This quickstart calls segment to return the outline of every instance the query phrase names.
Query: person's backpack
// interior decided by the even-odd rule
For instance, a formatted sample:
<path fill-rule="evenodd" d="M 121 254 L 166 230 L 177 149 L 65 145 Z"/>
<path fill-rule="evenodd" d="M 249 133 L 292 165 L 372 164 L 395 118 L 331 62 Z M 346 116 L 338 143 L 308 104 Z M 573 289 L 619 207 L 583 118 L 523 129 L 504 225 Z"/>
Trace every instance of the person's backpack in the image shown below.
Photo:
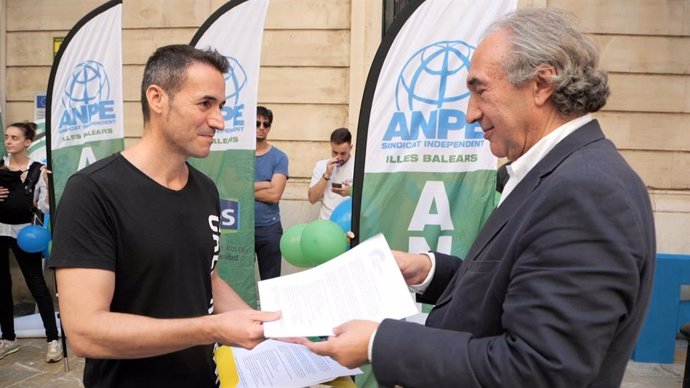
<path fill-rule="evenodd" d="M 30 165 L 26 179 L 22 182 L 21 177 L 22 171 L 11 171 L 4 167 L 4 161 L 0 158 L 0 186 L 9 190 L 9 195 L 0 202 L 0 222 L 7 224 L 17 224 L 32 223 L 35 210 L 34 202 L 34 193 L 35 187 L 41 175 L 41 170 L 42 164 L 38 162 L 34 162 Z"/>

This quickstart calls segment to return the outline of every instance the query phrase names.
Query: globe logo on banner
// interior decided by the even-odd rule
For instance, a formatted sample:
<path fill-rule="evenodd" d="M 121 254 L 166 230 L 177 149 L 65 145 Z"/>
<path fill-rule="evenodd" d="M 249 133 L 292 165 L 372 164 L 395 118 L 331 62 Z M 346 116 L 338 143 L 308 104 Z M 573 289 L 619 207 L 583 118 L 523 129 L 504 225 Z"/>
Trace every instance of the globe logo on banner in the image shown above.
<path fill-rule="evenodd" d="M 86 61 L 76 66 L 72 72 L 67 82 L 65 89 L 65 97 L 62 104 L 71 108 L 85 104 L 90 104 L 99 100 L 108 99 L 110 92 L 110 83 L 105 71 L 103 65 L 95 61 Z"/>
<path fill-rule="evenodd" d="M 94 123 L 113 124 L 115 119 L 114 108 L 114 101 L 110 99 L 110 82 L 104 67 L 100 62 L 89 60 L 75 66 L 65 83 L 63 95 L 61 102 L 64 110 L 60 118 L 59 131 L 61 132 L 85 129 Z"/>
<path fill-rule="evenodd" d="M 224 74 L 226 85 L 226 103 L 237 105 L 240 99 L 240 93 L 247 83 L 247 75 L 244 69 L 236 58 L 226 56 L 226 58 L 230 64 L 228 73 Z"/>
<path fill-rule="evenodd" d="M 226 123 L 226 132 L 232 132 L 241 131 L 244 127 L 244 121 L 243 117 L 244 105 L 241 101 L 240 94 L 246 86 L 248 81 L 246 72 L 239 61 L 235 57 L 225 56 L 230 65 L 228 72 L 224 74 L 226 89 L 226 104 L 223 108 L 223 116 Z"/>
<path fill-rule="evenodd" d="M 466 124 L 466 114 L 459 103 L 471 95 L 466 86 L 466 80 L 474 47 L 462 41 L 441 41 L 430 44 L 416 51 L 403 66 L 396 83 L 395 92 L 396 113 L 394 112 L 383 138 L 383 142 L 396 142 L 382 144 L 382 148 L 409 148 L 421 146 L 417 142 L 423 140 L 446 140 L 452 134 L 457 134 L 465 139 L 479 139 L 483 136 L 476 123 Z"/>
<path fill-rule="evenodd" d="M 396 91 L 396 105 L 398 110 L 406 109 L 410 110 L 419 109 L 426 105 L 430 105 L 438 109 L 449 103 L 455 102 L 468 97 L 470 92 L 464 87 L 470 63 L 470 59 L 473 47 L 461 41 L 445 41 L 431 44 L 417 51 L 405 64 L 399 76 Z"/>

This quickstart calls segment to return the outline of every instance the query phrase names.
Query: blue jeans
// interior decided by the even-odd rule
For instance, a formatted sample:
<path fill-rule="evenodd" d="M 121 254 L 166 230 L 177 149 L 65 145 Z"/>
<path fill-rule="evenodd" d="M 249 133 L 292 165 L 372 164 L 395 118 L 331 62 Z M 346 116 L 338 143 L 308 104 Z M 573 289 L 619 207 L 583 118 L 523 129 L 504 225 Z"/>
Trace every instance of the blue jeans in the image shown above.
<path fill-rule="evenodd" d="M 0 328 L 2 332 L 2 339 L 12 340 L 16 338 L 14 327 L 14 307 L 12 291 L 12 282 L 9 263 L 9 248 L 13 251 L 16 259 L 24 277 L 29 290 L 38 305 L 39 312 L 45 328 L 47 340 L 50 341 L 58 339 L 57 329 L 53 301 L 43 275 L 41 253 L 28 253 L 19 248 L 15 238 L 0 235 Z"/>
<path fill-rule="evenodd" d="M 271 225 L 258 227 L 255 228 L 255 251 L 258 263 L 260 278 L 263 280 L 279 277 L 281 273 L 281 262 L 282 258 L 280 250 L 280 242 L 283 232 L 281 222 L 277 222 Z"/>

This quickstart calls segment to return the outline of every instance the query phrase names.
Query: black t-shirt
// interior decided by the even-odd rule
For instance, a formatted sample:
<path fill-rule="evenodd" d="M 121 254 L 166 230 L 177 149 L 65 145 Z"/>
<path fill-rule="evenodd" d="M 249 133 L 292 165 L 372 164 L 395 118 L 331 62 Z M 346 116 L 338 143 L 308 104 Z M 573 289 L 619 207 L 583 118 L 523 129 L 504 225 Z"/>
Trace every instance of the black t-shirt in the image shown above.
<path fill-rule="evenodd" d="M 182 318 L 208 315 L 212 310 L 212 293 L 210 276 L 217 259 L 217 217 L 219 213 L 218 191 L 210 179 L 189 165 L 189 179 L 185 187 L 177 192 L 161 186 L 135 167 L 118 153 L 84 168 L 69 179 L 57 211 L 51 265 L 55 268 L 72 267 L 102 269 L 116 272 L 116 281 L 110 310 L 158 318 Z M 217 382 L 212 345 L 195 347 L 156 357 L 128 360 L 87 359 L 84 374 L 85 387 L 215 387 Z"/>

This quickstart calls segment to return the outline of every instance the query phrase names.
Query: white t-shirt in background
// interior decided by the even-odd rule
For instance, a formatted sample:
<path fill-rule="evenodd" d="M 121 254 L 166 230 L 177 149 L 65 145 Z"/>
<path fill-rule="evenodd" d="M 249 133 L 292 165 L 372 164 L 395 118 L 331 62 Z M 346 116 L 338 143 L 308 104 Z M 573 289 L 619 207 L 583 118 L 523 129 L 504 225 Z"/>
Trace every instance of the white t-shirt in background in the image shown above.
<path fill-rule="evenodd" d="M 327 186 L 321 199 L 320 219 L 329 219 L 334 208 L 348 197 L 344 197 L 331 191 L 331 183 L 341 183 L 351 185 L 353 178 L 355 161 L 352 155 L 343 166 L 335 166 L 328 182 Z M 310 184 L 310 188 L 316 185 L 321 179 L 326 170 L 327 162 L 331 159 L 325 159 L 317 162 L 314 168 Z"/>

